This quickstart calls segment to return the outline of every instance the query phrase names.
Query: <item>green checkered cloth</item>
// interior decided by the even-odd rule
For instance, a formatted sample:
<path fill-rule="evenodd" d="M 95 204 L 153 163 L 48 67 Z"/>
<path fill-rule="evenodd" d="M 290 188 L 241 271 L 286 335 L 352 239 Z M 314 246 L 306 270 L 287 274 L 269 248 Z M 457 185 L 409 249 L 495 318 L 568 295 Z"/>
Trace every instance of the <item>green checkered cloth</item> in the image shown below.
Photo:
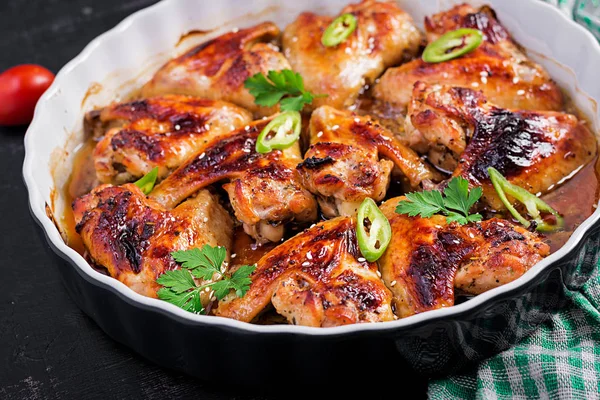
<path fill-rule="evenodd" d="M 600 399 L 600 265 L 596 265 L 595 271 L 588 281 L 581 289 L 576 291 L 565 288 L 569 301 L 568 306 L 558 312 L 531 335 L 516 346 L 484 361 L 477 366 L 460 374 L 429 382 L 428 395 L 430 399 L 544 399 L 550 398 L 579 399 Z M 565 13 L 587 28 L 600 39 L 600 0 L 546 0 L 556 5 Z"/>

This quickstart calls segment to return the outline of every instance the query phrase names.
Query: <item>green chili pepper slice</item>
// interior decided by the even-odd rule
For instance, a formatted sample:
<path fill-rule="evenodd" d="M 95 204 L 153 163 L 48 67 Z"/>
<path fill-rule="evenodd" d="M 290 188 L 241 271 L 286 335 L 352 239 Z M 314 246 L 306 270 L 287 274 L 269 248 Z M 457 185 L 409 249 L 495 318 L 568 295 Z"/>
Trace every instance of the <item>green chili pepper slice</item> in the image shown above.
<path fill-rule="evenodd" d="M 371 198 L 366 198 L 362 203 L 358 209 L 356 231 L 359 247 L 362 254 L 367 261 L 373 262 L 380 258 L 385 251 L 391 240 L 392 233 L 390 224 L 388 220 Z M 365 227 L 365 222 L 369 223 L 369 228 Z"/>
<path fill-rule="evenodd" d="M 133 183 L 140 188 L 145 195 L 148 195 L 153 189 L 158 176 L 158 167 L 155 167 L 149 172 L 141 178 Z"/>
<path fill-rule="evenodd" d="M 478 47 L 483 42 L 483 33 L 477 29 L 461 28 L 447 33 L 443 35 L 426 47 L 422 55 L 423 62 L 432 63 L 438 63 L 450 60 L 459 57 L 472 51 Z"/>
<path fill-rule="evenodd" d="M 543 232 L 551 232 L 562 228 L 564 224 L 564 220 L 560 214 L 549 205 L 539 198 L 520 187 L 511 183 L 498 171 L 492 167 L 488 167 L 488 173 L 492 183 L 500 199 L 512 215 L 517 220 L 526 227 L 530 227 L 531 223 L 522 216 L 513 206 L 506 196 L 507 194 L 523 204 L 526 208 L 529 215 L 533 218 L 536 223 L 536 230 Z M 556 224 L 549 224 L 541 218 L 540 212 L 546 212 L 552 214 L 556 219 Z"/>
<path fill-rule="evenodd" d="M 300 137 L 302 121 L 300 112 L 294 111 L 289 111 L 280 114 L 276 117 L 262 130 L 257 139 L 256 144 L 256 152 L 263 154 L 268 153 L 274 149 L 283 150 L 292 146 Z M 274 134 L 270 135 L 272 131 Z"/>
<path fill-rule="evenodd" d="M 338 17 L 327 27 L 322 36 L 321 41 L 324 46 L 329 47 L 335 46 L 343 42 L 353 33 L 357 26 L 357 19 L 353 14 L 347 13 Z"/>

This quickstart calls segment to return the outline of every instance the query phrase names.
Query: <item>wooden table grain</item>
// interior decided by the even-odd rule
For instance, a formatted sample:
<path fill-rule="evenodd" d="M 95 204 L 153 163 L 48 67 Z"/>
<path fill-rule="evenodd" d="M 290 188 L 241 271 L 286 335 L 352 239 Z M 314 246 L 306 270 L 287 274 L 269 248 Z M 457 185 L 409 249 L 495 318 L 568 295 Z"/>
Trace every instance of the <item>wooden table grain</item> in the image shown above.
<path fill-rule="evenodd" d="M 200 399 L 262 399 L 298 397 L 307 398 L 321 398 L 327 391 L 310 389 L 311 381 L 304 387 L 275 393 L 267 388 L 240 388 L 235 386 L 219 387 L 154 365 L 113 341 L 100 330 L 93 321 L 81 312 L 66 294 L 53 260 L 47 256 L 47 246 L 29 214 L 26 191 L 22 180 L 21 171 L 24 154 L 23 139 L 26 127 L 0 128 L 0 198 L 2 247 L 0 253 L 0 399 L 151 399 L 195 398 Z M 99 34 L 111 28 L 132 12 L 152 4 L 154 0 L 0 0 L 0 71 L 20 63 L 40 63 L 55 72 L 81 51 L 86 44 Z M 372 399 L 379 398 L 378 391 L 401 387 L 402 377 L 398 376 L 398 382 L 378 382 L 376 371 L 356 376 L 361 366 L 349 366 L 349 382 L 355 395 L 362 389 L 377 388 L 367 396 Z M 424 395 L 425 383 L 412 381 L 402 392 Z M 48 135 L 54 129 L 48 126 Z M 326 383 L 326 377 L 319 377 Z"/>

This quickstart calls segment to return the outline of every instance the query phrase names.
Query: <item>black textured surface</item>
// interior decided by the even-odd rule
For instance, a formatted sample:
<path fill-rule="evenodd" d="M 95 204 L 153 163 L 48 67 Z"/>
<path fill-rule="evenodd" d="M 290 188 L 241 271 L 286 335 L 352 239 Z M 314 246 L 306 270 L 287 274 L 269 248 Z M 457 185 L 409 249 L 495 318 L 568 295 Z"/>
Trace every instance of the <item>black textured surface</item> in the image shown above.
<path fill-rule="evenodd" d="M 284 391 L 274 392 L 259 388 L 241 388 L 230 385 L 215 385 L 155 366 L 112 340 L 101 331 L 95 323 L 80 311 L 64 290 L 55 260 L 47 256 L 46 244 L 40 236 L 28 210 L 26 190 L 22 182 L 21 171 L 24 153 L 23 138 L 26 127 L 0 128 L 0 208 L 3 212 L 2 225 L 2 248 L 0 252 L 0 390 L 0 399 L 85 399 L 142 398 L 255 399 L 288 397 L 320 398 L 325 392 L 312 390 L 309 383 L 304 387 L 291 387 Z M 21 63 L 39 63 L 56 72 L 97 35 L 111 28 L 129 14 L 154 2 L 153 0 L 1 0 L 0 5 L 0 71 Z M 394 368 L 389 366 L 368 366 L 348 365 L 347 382 L 332 382 L 333 387 L 345 387 L 351 390 L 375 387 L 369 398 L 379 398 L 383 390 L 391 388 L 407 393 L 425 394 L 425 382 L 411 378 L 409 383 L 400 374 L 395 381 L 379 379 L 377 368 Z M 320 376 L 315 380 L 327 382 L 327 377 Z"/>

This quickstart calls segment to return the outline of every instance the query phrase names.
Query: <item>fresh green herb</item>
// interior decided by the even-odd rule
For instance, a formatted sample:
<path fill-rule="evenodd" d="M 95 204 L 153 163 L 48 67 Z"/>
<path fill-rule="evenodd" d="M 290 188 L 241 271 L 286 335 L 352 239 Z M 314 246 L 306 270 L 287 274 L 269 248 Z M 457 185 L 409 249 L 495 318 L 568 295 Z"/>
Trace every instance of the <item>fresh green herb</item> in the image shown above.
<path fill-rule="evenodd" d="M 353 33 L 357 26 L 357 19 L 352 13 L 347 13 L 338 17 L 327 27 L 322 36 L 321 41 L 324 46 L 329 47 L 335 46 L 343 42 Z"/>
<path fill-rule="evenodd" d="M 483 42 L 483 33 L 476 29 L 463 28 L 448 32 L 437 39 L 426 47 L 422 55 L 423 62 L 431 63 L 439 63 L 457 58 L 474 50 Z"/>
<path fill-rule="evenodd" d="M 158 167 L 155 167 L 149 172 L 141 178 L 133 183 L 140 188 L 145 195 L 148 195 L 153 189 L 158 176 Z"/>
<path fill-rule="evenodd" d="M 263 154 L 268 153 L 274 149 L 283 150 L 290 147 L 299 139 L 301 132 L 302 119 L 300 113 L 296 111 L 288 111 L 279 115 L 269 122 L 259 135 L 256 142 L 256 152 Z"/>
<path fill-rule="evenodd" d="M 360 251 L 366 260 L 373 262 L 380 258 L 385 251 L 391 240 L 392 232 L 390 224 L 388 220 L 371 198 L 366 198 L 361 204 L 358 210 L 356 232 Z"/>
<path fill-rule="evenodd" d="M 455 221 L 461 224 L 465 224 L 472 222 L 480 221 L 482 217 L 479 213 L 473 214 L 469 214 L 470 208 L 478 201 L 482 194 L 481 186 L 469 190 L 468 185 L 468 181 L 461 177 L 454 177 L 449 183 L 445 190 L 443 197 L 441 192 L 437 190 L 410 193 L 406 194 L 407 200 L 400 201 L 396 209 L 396 213 L 414 216 L 420 215 L 421 217 L 428 218 L 435 214 L 445 214 L 448 224 Z"/>
<path fill-rule="evenodd" d="M 256 266 L 243 265 L 230 276 L 225 275 L 221 269 L 226 257 L 226 249 L 222 247 L 214 247 L 205 244 L 201 249 L 195 248 L 171 253 L 174 259 L 181 264 L 181 269 L 168 271 L 159 276 L 156 282 L 163 286 L 157 293 L 159 298 L 175 305 L 187 311 L 204 314 L 205 310 L 202 304 L 200 295 L 208 286 L 214 290 L 214 296 L 219 300 L 223 299 L 233 289 L 238 297 L 243 297 L 250 287 L 251 281 L 250 276 L 255 270 Z M 197 285 L 193 278 L 204 280 L 215 280 L 203 285 Z"/>
<path fill-rule="evenodd" d="M 536 224 L 536 230 L 544 232 L 550 232 L 562 228 L 564 224 L 564 220 L 560 214 L 549 205 L 539 198 L 520 187 L 511 183 L 498 171 L 495 168 L 491 167 L 487 169 L 491 181 L 499 197 L 502 202 L 516 220 L 517 219 L 523 226 L 528 227 L 532 224 L 522 216 L 514 207 L 507 197 L 507 194 L 515 199 L 524 205 L 528 213 L 534 220 Z M 556 220 L 556 224 L 550 224 L 541 218 L 540 211 L 552 214 Z"/>
<path fill-rule="evenodd" d="M 299 74 L 287 69 L 280 71 L 269 70 L 266 78 L 263 73 L 258 73 L 246 79 L 244 85 L 255 98 L 255 103 L 259 105 L 271 107 L 280 102 L 281 111 L 301 111 L 305 104 L 311 104 L 315 97 L 323 97 L 323 95 L 315 95 L 305 90 L 303 80 Z"/>

